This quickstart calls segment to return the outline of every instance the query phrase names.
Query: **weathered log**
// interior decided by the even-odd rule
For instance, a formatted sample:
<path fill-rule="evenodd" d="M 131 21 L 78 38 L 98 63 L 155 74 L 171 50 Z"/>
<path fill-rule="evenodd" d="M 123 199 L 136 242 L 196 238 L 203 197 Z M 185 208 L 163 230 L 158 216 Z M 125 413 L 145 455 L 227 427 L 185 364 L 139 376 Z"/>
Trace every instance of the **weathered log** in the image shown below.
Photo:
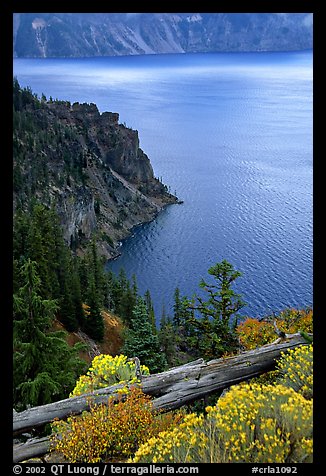
<path fill-rule="evenodd" d="M 168 410 L 178 408 L 187 403 L 210 394 L 218 390 L 222 390 L 230 386 L 259 375 L 273 369 L 277 360 L 283 352 L 299 345 L 307 344 L 307 341 L 299 334 L 287 335 L 285 339 L 277 339 L 274 343 L 263 346 L 251 351 L 244 352 L 235 356 L 213 360 L 206 363 L 195 365 L 181 371 L 178 367 L 163 373 L 152 376 L 146 387 L 147 378 L 143 385 L 144 392 L 157 397 L 153 402 L 154 408 Z"/>
<path fill-rule="evenodd" d="M 156 398 L 153 402 L 156 409 L 168 410 L 178 408 L 187 403 L 204 396 L 266 372 L 274 368 L 276 359 L 280 357 L 281 352 L 307 343 L 305 339 L 299 334 L 292 334 L 283 339 L 279 339 L 275 343 L 266 345 L 251 351 L 244 352 L 235 356 L 205 362 L 201 359 L 169 370 L 161 373 L 143 377 L 141 387 L 143 392 Z M 92 393 L 70 398 L 38 407 L 34 407 L 19 413 L 15 412 L 13 418 L 13 430 L 15 435 L 43 425 L 50 422 L 55 418 L 63 419 L 72 414 L 78 414 L 89 409 L 91 404 L 107 403 L 109 396 L 118 397 L 117 390 L 122 388 L 121 383 L 107 388 L 100 389 Z"/>
<path fill-rule="evenodd" d="M 13 446 L 13 463 L 17 463 L 28 459 L 34 457 L 41 456 L 45 454 L 49 451 L 50 443 L 48 436 L 43 438 L 35 438 L 27 440 L 25 443 L 20 443 Z"/>

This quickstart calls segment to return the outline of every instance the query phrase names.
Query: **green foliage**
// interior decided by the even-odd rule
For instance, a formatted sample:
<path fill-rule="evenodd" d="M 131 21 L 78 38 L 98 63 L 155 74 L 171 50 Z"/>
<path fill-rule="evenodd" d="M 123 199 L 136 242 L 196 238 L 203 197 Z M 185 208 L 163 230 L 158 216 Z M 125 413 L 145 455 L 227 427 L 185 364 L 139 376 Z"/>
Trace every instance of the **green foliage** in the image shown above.
<path fill-rule="evenodd" d="M 141 363 L 149 367 L 150 371 L 153 373 L 161 371 L 166 367 L 166 362 L 165 357 L 160 348 L 158 336 L 153 331 L 152 323 L 149 317 L 146 304 L 143 298 L 138 297 L 136 305 L 133 310 L 131 323 L 125 334 L 125 341 L 121 351 L 126 355 L 130 357 L 138 357 Z"/>
<path fill-rule="evenodd" d="M 232 265 L 225 260 L 209 268 L 208 272 L 215 280 L 216 284 L 210 284 L 203 280 L 200 283 L 200 287 L 206 291 L 209 297 L 205 302 L 203 298 L 197 296 L 197 305 L 191 307 L 200 313 L 201 317 L 194 317 L 188 318 L 188 323 L 195 331 L 191 341 L 193 348 L 197 354 L 206 356 L 208 358 L 215 358 L 220 356 L 227 352 L 232 352 L 236 350 L 238 346 L 235 330 L 237 322 L 237 313 L 245 304 L 240 295 L 234 292 L 231 287 L 236 279 L 242 275 L 240 272 L 235 270 Z"/>
<path fill-rule="evenodd" d="M 47 299 L 56 299 L 58 306 L 58 317 L 70 332 L 76 330 L 83 321 L 82 300 L 79 275 L 76 261 L 72 256 L 63 239 L 61 227 L 56 212 L 33 200 L 29 211 L 18 210 L 14 217 L 14 228 L 13 249 L 14 261 L 19 265 L 29 258 L 37 263 L 40 280 L 40 295 Z M 20 285 L 19 278 L 16 272 L 14 283 L 16 287 Z"/>
<path fill-rule="evenodd" d="M 170 366 L 179 365 L 193 359 L 194 351 L 197 341 L 197 333 L 191 324 L 191 322 L 194 317 L 194 301 L 189 299 L 185 296 L 181 296 L 180 289 L 176 287 L 174 295 L 174 309 L 173 318 L 168 317 L 164 311 L 161 315 L 159 336 L 161 346 L 166 355 L 167 361 Z"/>
<path fill-rule="evenodd" d="M 25 206 L 36 194 L 42 202 L 50 205 L 51 196 L 48 192 L 49 183 L 60 186 L 64 183 L 70 185 L 74 182 L 80 185 L 84 185 L 86 181 L 85 170 L 85 151 L 78 138 L 76 126 L 64 123 L 58 119 L 54 121 L 53 110 L 49 106 L 44 95 L 39 100 L 36 94 L 33 94 L 30 88 L 21 88 L 15 77 L 13 85 L 13 153 L 14 162 L 13 169 L 15 198 L 18 204 Z M 50 101 L 49 102 L 58 106 L 62 105 L 69 108 L 71 103 L 63 101 Z M 64 165 L 58 169 L 58 160 Z"/>
<path fill-rule="evenodd" d="M 100 308 L 98 291 L 95 285 L 94 281 L 90 281 L 89 288 L 88 287 L 86 300 L 88 307 L 88 311 L 85 315 L 83 325 L 83 330 L 92 338 L 97 341 L 102 341 L 104 336 L 104 323 Z"/>
<path fill-rule="evenodd" d="M 205 315 L 211 316 L 214 318 L 218 318 L 226 326 L 230 325 L 231 316 L 237 313 L 245 304 L 240 295 L 235 293 L 231 288 L 231 285 L 237 278 L 242 276 L 241 272 L 235 270 L 232 264 L 228 263 L 225 259 L 221 262 L 216 264 L 209 269 L 208 272 L 217 282 L 217 284 L 208 284 L 205 280 L 201 280 L 200 287 L 207 291 L 210 297 L 208 301 L 205 304 L 199 297 L 198 301 L 204 307 L 200 311 Z"/>
<path fill-rule="evenodd" d="M 167 317 L 163 315 L 160 321 L 160 329 L 158 335 L 161 349 L 165 356 L 169 366 L 175 366 L 179 364 L 178 360 L 176 346 L 176 337 L 175 328 L 171 319 L 171 318 Z"/>
<path fill-rule="evenodd" d="M 152 332 L 155 334 L 157 334 L 156 322 L 155 316 L 153 303 L 151 297 L 150 292 L 151 291 L 147 290 L 144 295 L 144 300 L 145 300 L 148 317 L 148 318 L 152 325 Z"/>
<path fill-rule="evenodd" d="M 57 300 L 57 317 L 64 325 L 68 331 L 75 331 L 80 328 L 97 341 L 102 341 L 104 333 L 104 326 L 101 309 L 105 307 L 123 317 L 126 324 L 132 319 L 132 312 L 136 302 L 138 292 L 135 276 L 131 285 L 122 269 L 118 277 L 106 272 L 104 268 L 104 260 L 98 256 L 95 240 L 89 244 L 83 257 L 73 256 L 63 239 L 62 230 L 56 212 L 35 200 L 31 200 L 30 209 L 25 211 L 18 209 L 14 216 L 14 238 L 13 242 L 14 266 L 14 290 L 18 289 L 21 283 L 17 268 L 29 258 L 37 262 L 39 275 L 41 280 L 40 293 L 44 298 Z M 154 331 L 154 325 L 155 317 L 149 293 L 147 299 L 147 304 Z M 88 305 L 89 312 L 85 314 L 82 306 L 83 302 Z"/>
<path fill-rule="evenodd" d="M 104 306 L 108 289 L 108 283 L 104 268 L 104 264 L 98 255 L 95 241 L 93 240 L 88 246 L 84 257 L 78 260 L 79 285 L 79 289 L 83 289 L 82 297 L 84 303 L 86 303 L 88 311 L 84 315 L 81 325 L 82 330 L 88 334 L 92 338 L 98 341 L 102 341 L 104 336 L 104 324 L 101 310 Z"/>
<path fill-rule="evenodd" d="M 114 242 L 110 236 L 103 232 L 101 235 L 101 239 L 105 241 L 110 247 L 114 248 Z"/>
<path fill-rule="evenodd" d="M 42 298 L 40 294 L 41 282 L 36 269 L 36 263 L 28 259 L 20 269 L 22 285 L 14 295 L 13 300 L 14 320 L 13 324 L 14 364 L 13 372 L 14 394 L 14 405 L 16 409 L 22 410 L 28 405 L 40 405 L 66 397 L 73 387 L 76 379 L 85 368 L 85 364 L 77 356 L 77 352 L 82 348 L 79 344 L 73 348 L 69 347 L 64 338 L 64 332 L 50 332 L 49 329 L 53 322 L 57 308 L 56 301 Z"/>
<path fill-rule="evenodd" d="M 125 271 L 122 267 L 117 277 L 110 272 L 108 278 L 110 282 L 110 297 L 111 301 L 110 306 L 110 310 L 121 317 L 126 325 L 129 325 L 133 318 L 133 310 L 136 304 L 138 293 L 137 285 L 135 276 L 133 278 L 133 282 L 131 285 L 126 275 Z"/>
<path fill-rule="evenodd" d="M 313 339 L 311 335 L 310 337 L 306 332 L 302 331 L 300 331 L 300 335 L 305 339 L 307 343 L 313 343 Z"/>

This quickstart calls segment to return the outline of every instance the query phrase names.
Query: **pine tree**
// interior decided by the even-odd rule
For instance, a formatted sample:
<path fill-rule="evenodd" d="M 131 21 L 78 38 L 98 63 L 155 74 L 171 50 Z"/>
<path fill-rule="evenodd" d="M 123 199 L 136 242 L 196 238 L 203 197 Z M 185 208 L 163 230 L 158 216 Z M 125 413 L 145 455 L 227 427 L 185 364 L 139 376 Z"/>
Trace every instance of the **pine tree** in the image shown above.
<path fill-rule="evenodd" d="M 62 231 L 57 214 L 54 209 L 50 209 L 34 201 L 31 205 L 31 213 L 19 211 L 15 214 L 14 229 L 14 260 L 19 264 L 29 258 L 37 262 L 41 285 L 40 293 L 43 297 L 49 299 L 56 299 L 59 307 L 58 314 L 59 319 L 69 331 L 76 331 L 82 321 L 83 317 L 79 278 L 78 272 L 69 249 L 64 241 Z"/>
<path fill-rule="evenodd" d="M 137 279 L 135 274 L 133 274 L 132 277 L 132 282 L 131 287 L 133 297 L 135 304 L 138 296 L 138 290 Z"/>
<path fill-rule="evenodd" d="M 150 293 L 150 292 L 151 291 L 147 290 L 144 295 L 144 297 L 146 305 L 149 321 L 151 322 L 152 328 L 152 332 L 157 335 L 157 331 L 156 322 L 154 308 Z"/>
<path fill-rule="evenodd" d="M 62 232 L 57 229 L 58 225 L 55 215 L 43 205 L 33 201 L 30 216 L 30 224 L 27 239 L 27 256 L 32 260 L 37 262 L 38 266 L 38 270 L 42 285 L 42 296 L 49 298 L 53 297 L 57 298 L 59 294 L 58 270 L 59 268 L 57 248 L 57 235 Z"/>
<path fill-rule="evenodd" d="M 82 345 L 75 345 L 74 348 L 69 347 L 64 338 L 65 332 L 50 332 L 50 328 L 53 323 L 58 308 L 56 300 L 44 299 L 40 294 L 41 282 L 37 272 L 37 264 L 29 259 L 20 268 L 22 286 L 14 295 L 13 300 L 14 320 L 13 324 L 14 364 L 13 370 L 14 396 L 14 405 L 17 410 L 21 410 L 29 406 L 41 405 L 67 397 L 74 386 L 77 378 L 85 370 L 85 364 L 77 356 L 77 352 L 81 349 Z"/>
<path fill-rule="evenodd" d="M 79 275 L 78 261 L 76 255 L 72 259 L 71 290 L 74 306 L 75 317 L 78 322 L 80 327 L 82 327 L 84 323 L 85 317 L 83 309 L 81 286 Z"/>
<path fill-rule="evenodd" d="M 114 312 L 114 294 L 115 280 L 115 276 L 111 270 L 106 271 L 106 289 L 104 301 L 104 306 L 109 310 L 113 312 Z"/>
<path fill-rule="evenodd" d="M 180 289 L 178 287 L 175 289 L 174 296 L 174 304 L 173 308 L 174 312 L 173 318 L 173 322 L 176 328 L 181 326 L 182 316 L 182 310 L 180 293 Z"/>
<path fill-rule="evenodd" d="M 121 268 L 118 277 L 114 281 L 114 285 L 112 290 L 112 294 L 114 305 L 114 312 L 122 318 L 125 324 L 129 325 L 133 318 L 133 310 L 136 304 L 137 294 L 137 286 L 136 279 L 134 276 L 132 286 L 127 278 L 124 268 Z"/>
<path fill-rule="evenodd" d="M 104 323 L 101 311 L 106 298 L 107 288 L 107 281 L 101 261 L 97 253 L 94 239 L 90 244 L 85 256 L 77 261 L 77 266 L 79 277 L 74 284 L 75 292 L 80 293 L 83 288 L 83 301 L 88 307 L 88 311 L 84 313 L 80 311 L 80 307 L 75 307 L 80 316 L 79 319 L 77 313 L 77 319 L 81 325 L 82 329 L 92 338 L 97 341 L 102 341 L 104 336 Z M 78 305 L 77 293 L 76 295 Z"/>
<path fill-rule="evenodd" d="M 207 357 L 212 358 L 217 357 L 228 351 L 233 351 L 237 349 L 237 340 L 234 332 L 237 322 L 237 313 L 245 304 L 240 295 L 234 292 L 231 286 L 238 277 L 242 276 L 241 272 L 235 270 L 233 266 L 225 260 L 209 268 L 208 272 L 217 282 L 217 284 L 210 284 L 203 280 L 200 283 L 200 287 L 204 289 L 209 295 L 208 301 L 204 301 L 201 297 L 197 296 L 197 305 L 190 308 L 200 312 L 202 318 L 191 317 L 187 322 L 194 328 L 197 334 L 197 347 L 200 352 L 204 352 Z M 196 339 L 192 339 L 194 343 Z"/>
<path fill-rule="evenodd" d="M 142 297 L 138 297 L 137 302 L 132 314 L 133 314 L 129 329 L 126 331 L 124 344 L 121 351 L 130 358 L 134 357 L 138 357 L 141 363 L 148 366 L 151 373 L 162 371 L 167 365 L 166 359 L 164 354 L 160 348 L 159 340 L 157 334 L 153 334 L 152 325 L 149 318 L 146 303 Z"/>
<path fill-rule="evenodd" d="M 176 336 L 175 327 L 170 317 L 163 313 L 160 322 L 160 329 L 158 334 L 159 338 L 160 345 L 165 356 L 169 366 L 174 366 L 179 364 L 179 360 L 177 354 L 176 340 Z"/>
<path fill-rule="evenodd" d="M 88 313 L 86 313 L 84 320 L 83 329 L 91 338 L 97 341 L 102 341 L 104 336 L 104 323 L 101 311 L 99 296 L 94 280 L 90 280 L 89 287 L 87 293 L 87 297 L 86 301 L 89 308 Z"/>
<path fill-rule="evenodd" d="M 181 295 L 179 288 L 176 288 L 174 295 L 173 318 L 171 322 L 173 329 L 173 333 L 174 335 L 173 340 L 175 347 L 175 359 L 174 366 L 183 363 L 192 359 L 194 354 L 194 350 L 198 350 L 198 333 L 191 323 L 194 318 L 194 311 L 193 307 L 195 298 L 190 299 Z"/>
<path fill-rule="evenodd" d="M 60 320 L 67 330 L 67 331 L 72 332 L 78 330 L 79 326 L 79 323 L 76 315 L 74 297 L 71 291 L 72 287 L 71 288 L 72 283 L 71 281 L 65 280 L 62 291 L 62 296 L 60 302 L 60 310 L 58 316 Z"/>

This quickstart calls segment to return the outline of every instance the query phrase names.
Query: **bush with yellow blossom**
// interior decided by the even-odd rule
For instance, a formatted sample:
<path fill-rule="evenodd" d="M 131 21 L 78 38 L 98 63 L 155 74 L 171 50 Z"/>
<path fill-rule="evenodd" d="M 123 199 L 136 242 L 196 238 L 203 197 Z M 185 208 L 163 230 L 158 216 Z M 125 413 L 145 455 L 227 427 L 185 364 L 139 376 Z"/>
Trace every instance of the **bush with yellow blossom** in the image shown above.
<path fill-rule="evenodd" d="M 102 388 L 119 383 L 133 383 L 137 381 L 136 372 L 136 366 L 134 362 L 128 359 L 128 357 L 122 354 L 118 356 L 113 357 L 107 354 L 101 354 L 93 359 L 92 363 L 86 374 L 81 376 L 78 380 L 74 389 L 70 395 L 70 397 L 76 396 L 91 392 L 97 389 Z M 140 368 L 143 375 L 149 375 L 149 368 L 141 364 Z"/>
<path fill-rule="evenodd" d="M 203 431 L 201 431 L 204 423 L 204 417 L 201 413 L 199 416 L 194 413 L 185 416 L 184 420 L 177 427 L 172 430 L 162 432 L 151 438 L 139 448 L 134 457 L 127 462 L 136 463 L 144 463 L 157 462 L 161 463 L 176 462 L 195 462 L 197 457 L 197 453 L 204 448 L 207 443 L 207 437 Z"/>
<path fill-rule="evenodd" d="M 278 378 L 281 383 L 286 386 L 292 388 L 297 392 L 301 394 L 308 399 L 313 399 L 313 344 L 296 347 L 297 348 L 282 352 L 281 357 L 276 365 Z"/>
<path fill-rule="evenodd" d="M 198 463 L 219 462 L 260 463 L 295 463 L 312 461 L 312 401 L 307 400 L 301 395 L 293 390 L 282 385 L 276 385 L 240 384 L 232 387 L 218 402 L 215 406 L 206 408 L 206 417 L 198 417 L 193 414 L 188 416 L 180 427 L 151 439 L 139 448 L 131 462 L 163 462 L 172 461 L 178 463 L 191 462 Z"/>

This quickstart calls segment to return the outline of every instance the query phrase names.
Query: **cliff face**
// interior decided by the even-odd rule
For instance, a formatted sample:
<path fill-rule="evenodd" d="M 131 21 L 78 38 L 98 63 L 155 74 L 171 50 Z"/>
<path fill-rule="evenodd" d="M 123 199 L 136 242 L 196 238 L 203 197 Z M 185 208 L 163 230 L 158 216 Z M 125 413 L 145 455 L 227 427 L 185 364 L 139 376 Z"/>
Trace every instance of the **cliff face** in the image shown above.
<path fill-rule="evenodd" d="M 14 55 L 18 57 L 69 57 L 175 53 L 194 52 L 239 51 L 283 51 L 307 49 L 313 48 L 312 13 L 119 13 L 16 13 L 14 17 Z"/>
<path fill-rule="evenodd" d="M 116 112 L 100 114 L 95 104 L 82 104 L 76 103 L 72 105 L 68 102 L 39 100 L 30 92 L 20 90 L 16 83 L 14 95 L 14 209 L 18 206 L 27 207 L 30 201 L 35 197 L 49 206 L 54 206 L 58 213 L 63 227 L 65 240 L 74 249 L 82 249 L 86 241 L 92 236 L 96 237 L 101 253 L 108 257 L 117 256 L 118 242 L 129 234 L 133 226 L 151 220 L 165 205 L 177 202 L 177 198 L 167 192 L 167 187 L 154 177 L 153 169 L 147 156 L 139 147 L 138 132 L 119 124 L 119 116 Z"/>

